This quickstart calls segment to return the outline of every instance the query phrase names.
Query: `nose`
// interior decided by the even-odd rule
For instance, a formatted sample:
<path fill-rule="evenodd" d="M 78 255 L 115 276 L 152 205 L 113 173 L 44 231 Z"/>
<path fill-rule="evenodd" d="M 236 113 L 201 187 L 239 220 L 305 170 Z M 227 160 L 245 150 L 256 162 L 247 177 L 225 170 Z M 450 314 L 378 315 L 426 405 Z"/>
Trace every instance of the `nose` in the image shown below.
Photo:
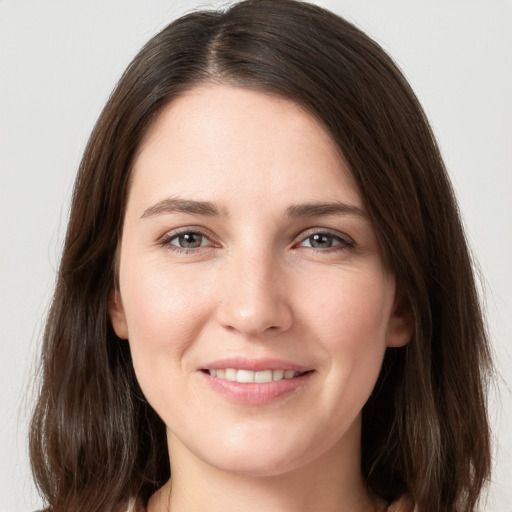
<path fill-rule="evenodd" d="M 249 257 L 241 254 L 232 258 L 230 262 L 224 269 L 217 317 L 220 324 L 226 329 L 237 332 L 247 338 L 258 338 L 287 331 L 293 325 L 293 314 L 290 298 L 290 289 L 287 285 L 287 278 L 277 259 L 270 254 L 253 254 Z"/>

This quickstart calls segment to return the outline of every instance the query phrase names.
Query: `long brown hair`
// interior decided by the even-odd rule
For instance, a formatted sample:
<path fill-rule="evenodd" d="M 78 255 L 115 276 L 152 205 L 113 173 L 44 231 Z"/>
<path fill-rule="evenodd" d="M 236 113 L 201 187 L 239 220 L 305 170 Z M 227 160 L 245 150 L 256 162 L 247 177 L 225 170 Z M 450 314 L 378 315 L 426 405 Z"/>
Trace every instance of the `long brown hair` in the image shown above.
<path fill-rule="evenodd" d="M 128 344 L 115 336 L 108 317 L 108 300 L 115 284 L 115 259 L 133 158 L 144 136 L 163 106 L 194 85 L 215 82 L 279 94 L 300 103 L 326 126 L 350 167 L 375 228 L 385 260 L 394 273 L 414 317 L 414 337 L 405 348 L 388 349 L 378 382 L 363 412 L 362 469 L 369 491 L 391 502 L 404 493 L 410 495 L 418 512 L 473 512 L 490 470 L 489 430 L 486 407 L 486 384 L 490 369 L 489 350 L 468 250 L 452 189 L 431 130 L 418 101 L 398 68 L 378 45 L 348 21 L 311 4 L 289 0 L 247 0 L 223 12 L 196 12 L 178 19 L 150 40 L 135 58 L 122 77 L 97 122 L 83 156 L 75 186 L 70 217 L 56 288 L 44 335 L 41 391 L 32 422 L 30 444 L 33 472 L 41 492 L 53 512 L 112 511 L 137 494 L 145 500 L 170 477 L 164 424 L 146 401 L 135 379 Z"/>

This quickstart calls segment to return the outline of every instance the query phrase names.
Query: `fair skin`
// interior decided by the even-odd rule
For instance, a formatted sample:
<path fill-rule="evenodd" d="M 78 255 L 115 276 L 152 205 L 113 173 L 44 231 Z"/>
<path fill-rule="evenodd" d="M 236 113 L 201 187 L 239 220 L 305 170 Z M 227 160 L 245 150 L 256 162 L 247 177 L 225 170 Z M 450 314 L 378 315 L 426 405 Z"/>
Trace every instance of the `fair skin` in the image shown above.
<path fill-rule="evenodd" d="M 117 335 L 129 340 L 135 371 L 145 396 L 167 426 L 172 480 L 150 499 L 149 512 L 194 510 L 306 512 L 374 511 L 383 505 L 368 498 L 360 470 L 361 410 L 376 383 L 386 347 L 407 344 L 411 329 L 396 291 L 394 276 L 384 267 L 375 234 L 350 172 L 326 131 L 316 119 L 290 100 L 241 88 L 215 85 L 194 88 L 167 106 L 150 129 L 136 157 L 126 210 L 119 256 L 119 289 L 111 299 L 110 314 Z"/>

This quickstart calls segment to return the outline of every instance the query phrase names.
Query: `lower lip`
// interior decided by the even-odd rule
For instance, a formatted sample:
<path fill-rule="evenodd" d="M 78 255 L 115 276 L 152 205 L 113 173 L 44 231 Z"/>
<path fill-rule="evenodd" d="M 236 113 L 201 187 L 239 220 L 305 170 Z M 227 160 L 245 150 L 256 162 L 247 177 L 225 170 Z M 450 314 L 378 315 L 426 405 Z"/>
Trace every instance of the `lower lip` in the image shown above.
<path fill-rule="evenodd" d="M 283 398 L 303 388 L 307 383 L 313 372 L 309 372 L 298 377 L 265 383 L 241 383 L 213 377 L 204 372 L 200 372 L 209 387 L 216 392 L 233 402 L 243 404 L 261 405 L 270 403 Z"/>

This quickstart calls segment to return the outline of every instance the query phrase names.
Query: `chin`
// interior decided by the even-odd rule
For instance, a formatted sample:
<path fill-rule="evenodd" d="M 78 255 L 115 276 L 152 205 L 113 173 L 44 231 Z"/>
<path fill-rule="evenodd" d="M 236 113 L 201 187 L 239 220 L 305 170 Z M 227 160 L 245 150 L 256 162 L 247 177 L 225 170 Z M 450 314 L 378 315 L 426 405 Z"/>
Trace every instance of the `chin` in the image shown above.
<path fill-rule="evenodd" d="M 279 476 L 290 473 L 302 466 L 303 462 L 294 457 L 265 456 L 261 454 L 257 456 L 238 457 L 221 457 L 208 461 L 213 466 L 225 472 L 247 477 L 252 477 L 259 478 Z"/>
<path fill-rule="evenodd" d="M 209 447 L 214 446 L 219 447 L 214 450 L 206 448 L 196 453 L 204 462 L 223 471 L 238 475 L 257 477 L 269 477 L 283 475 L 294 471 L 310 463 L 315 457 L 317 450 L 310 446 L 301 439 L 294 440 L 288 436 L 282 434 L 271 438 L 263 436 L 254 435 L 251 439 L 237 442 L 232 438 L 223 443 L 210 443 Z"/>

